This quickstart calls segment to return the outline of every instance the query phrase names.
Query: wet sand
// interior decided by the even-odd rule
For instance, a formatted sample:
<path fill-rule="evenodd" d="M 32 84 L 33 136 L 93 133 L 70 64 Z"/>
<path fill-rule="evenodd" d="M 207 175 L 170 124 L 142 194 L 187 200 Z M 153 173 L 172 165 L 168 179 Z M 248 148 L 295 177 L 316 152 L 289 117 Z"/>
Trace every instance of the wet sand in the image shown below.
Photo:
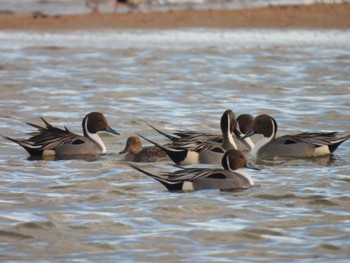
<path fill-rule="evenodd" d="M 347 29 L 350 28 L 350 4 L 324 4 L 302 5 L 274 6 L 236 10 L 195 10 L 148 13 L 103 14 L 91 15 L 60 15 L 30 14 L 26 15 L 10 14 L 0 15 L 0 30 L 34 30 L 49 31 L 64 30 L 129 28 L 152 29 L 193 28 L 201 27 L 208 28 L 301 28 Z"/>

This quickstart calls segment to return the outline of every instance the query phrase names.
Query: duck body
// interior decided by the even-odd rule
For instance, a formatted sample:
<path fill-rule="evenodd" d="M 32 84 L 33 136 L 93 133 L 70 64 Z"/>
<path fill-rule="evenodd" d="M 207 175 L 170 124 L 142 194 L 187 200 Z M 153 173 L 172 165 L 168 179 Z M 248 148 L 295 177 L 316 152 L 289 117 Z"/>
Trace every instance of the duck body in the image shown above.
<path fill-rule="evenodd" d="M 177 131 L 172 134 L 168 134 L 163 132 L 151 125 L 147 123 L 150 127 L 159 133 L 171 140 L 174 145 L 182 147 L 186 144 L 191 145 L 194 143 L 200 144 L 201 143 L 211 143 L 215 146 L 220 146 L 226 150 L 233 149 L 237 149 L 247 153 L 251 150 L 254 145 L 249 138 L 242 139 L 241 136 L 244 135 L 239 129 L 240 128 L 245 131 L 250 129 L 253 119 L 252 115 L 246 114 L 242 114 L 236 120 L 236 115 L 230 110 L 226 110 L 223 114 L 220 121 L 221 135 L 210 133 L 195 131 Z"/>
<path fill-rule="evenodd" d="M 181 168 L 180 170 L 170 173 L 165 173 L 160 176 L 152 174 L 132 164 L 127 163 L 129 166 L 145 174 L 158 181 L 166 187 L 170 191 L 192 191 L 208 189 L 233 190 L 238 189 L 246 189 L 255 184 L 254 183 L 250 176 L 239 168 L 250 167 L 243 153 L 236 150 L 229 150 L 222 158 L 222 163 L 223 169 L 213 168 L 215 169 L 207 168 Z"/>
<path fill-rule="evenodd" d="M 172 160 L 178 165 L 189 165 L 202 163 L 205 164 L 220 164 L 223 156 L 226 151 L 233 149 L 237 149 L 247 153 L 250 149 L 248 144 L 241 141 L 241 139 L 234 135 L 236 132 L 237 123 L 235 114 L 230 110 L 226 110 L 222 115 L 220 123 L 222 135 L 220 136 L 194 132 L 182 133 L 178 132 L 172 135 L 169 135 L 159 130 L 148 124 L 152 128 L 172 141 L 173 142 L 166 145 L 160 145 L 140 135 L 142 137 L 155 145 L 165 151 Z"/>
<path fill-rule="evenodd" d="M 159 147 L 153 146 L 149 146 L 143 147 L 140 138 L 137 136 L 132 136 L 127 139 L 126 145 L 124 150 L 119 153 L 122 154 L 126 154 L 123 156 L 123 160 L 127 161 L 138 162 L 153 162 L 166 161 L 171 160 L 167 154 L 161 149 Z"/>
<path fill-rule="evenodd" d="M 21 140 L 15 139 L 2 135 L 3 137 L 16 143 L 23 147 L 31 156 L 37 156 L 52 155 L 56 156 L 77 155 L 93 155 L 106 153 L 106 147 L 101 139 L 96 132 L 102 131 L 106 131 L 114 134 L 119 135 L 116 131 L 109 126 L 105 117 L 102 113 L 96 112 L 92 112 L 85 116 L 82 123 L 84 136 L 79 135 L 72 132 L 65 127 L 65 129 L 61 129 L 53 126 L 47 122 L 44 118 L 41 118 L 45 125 L 44 126 L 28 123 L 27 124 L 38 129 L 38 131 L 30 133 L 31 137 L 27 139 Z"/>
<path fill-rule="evenodd" d="M 263 138 L 256 143 L 251 153 L 253 157 L 266 159 L 283 158 L 303 158 L 320 157 L 328 155 L 334 152 L 340 144 L 350 138 L 350 135 L 337 132 L 308 132 L 292 135 L 285 135 L 280 137 L 276 137 L 277 129 L 277 123 L 275 119 L 268 115 L 264 114 L 256 117 L 251 130 L 245 136 L 251 136 L 255 134 L 262 134 Z"/>

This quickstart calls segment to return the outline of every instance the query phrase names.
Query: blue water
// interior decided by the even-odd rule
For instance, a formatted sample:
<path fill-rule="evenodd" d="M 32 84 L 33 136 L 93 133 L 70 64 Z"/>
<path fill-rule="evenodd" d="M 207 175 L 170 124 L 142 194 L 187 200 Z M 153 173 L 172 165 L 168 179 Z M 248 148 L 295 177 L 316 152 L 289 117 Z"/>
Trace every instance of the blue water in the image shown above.
<path fill-rule="evenodd" d="M 0 226 L 0 259 L 37 262 L 86 261 L 196 262 L 201 261 L 230 262 L 330 261 L 345 262 L 350 256 L 349 220 L 350 216 L 350 141 L 341 145 L 332 158 L 259 164 L 262 171 L 248 171 L 257 185 L 243 192 L 202 191 L 191 193 L 169 193 L 160 184 L 122 164 L 118 152 L 122 150 L 127 137 L 137 132 L 159 142 L 167 141 L 144 124 L 144 120 L 164 130 L 186 129 L 219 132 L 219 119 L 223 111 L 230 108 L 237 113 L 270 114 L 275 117 L 279 125 L 279 134 L 294 133 L 302 131 L 350 131 L 350 64 L 349 31 L 203 30 L 137 31 L 85 31 L 54 33 L 0 32 L 0 133 L 19 138 L 34 130 L 24 122 L 40 123 L 39 116 L 43 116 L 53 124 L 61 127 L 65 125 L 75 132 L 81 133 L 81 120 L 90 111 L 100 111 L 105 114 L 111 127 L 120 132 L 120 136 L 101 134 L 109 154 L 97 158 L 53 161 L 48 160 L 36 161 L 29 160 L 26 152 L 18 146 L 4 139 L 0 139 L 0 201 L 1 205 Z M 169 163 L 140 164 L 150 172 L 157 173 L 177 169 Z"/>

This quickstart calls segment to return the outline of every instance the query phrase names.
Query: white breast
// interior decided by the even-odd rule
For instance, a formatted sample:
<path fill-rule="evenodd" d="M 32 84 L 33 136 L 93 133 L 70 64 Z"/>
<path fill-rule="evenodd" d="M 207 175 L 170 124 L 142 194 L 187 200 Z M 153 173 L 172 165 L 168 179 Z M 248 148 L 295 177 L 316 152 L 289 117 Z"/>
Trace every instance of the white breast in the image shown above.
<path fill-rule="evenodd" d="M 323 146 L 315 148 L 315 150 L 313 154 L 313 157 L 318 157 L 323 156 L 331 154 L 330 153 L 329 147 L 326 145 Z"/>
<path fill-rule="evenodd" d="M 251 152 L 252 156 L 255 158 L 257 158 L 257 154 L 261 147 L 262 147 L 268 143 L 269 141 L 270 143 L 271 138 L 264 137 L 262 138 L 256 143 Z"/>
<path fill-rule="evenodd" d="M 199 162 L 199 154 L 196 152 L 192 151 L 188 151 L 186 157 L 181 163 L 181 165 L 185 165 L 198 164 Z"/>
<path fill-rule="evenodd" d="M 188 181 L 186 181 L 183 183 L 182 190 L 185 191 L 194 191 L 193 183 Z"/>

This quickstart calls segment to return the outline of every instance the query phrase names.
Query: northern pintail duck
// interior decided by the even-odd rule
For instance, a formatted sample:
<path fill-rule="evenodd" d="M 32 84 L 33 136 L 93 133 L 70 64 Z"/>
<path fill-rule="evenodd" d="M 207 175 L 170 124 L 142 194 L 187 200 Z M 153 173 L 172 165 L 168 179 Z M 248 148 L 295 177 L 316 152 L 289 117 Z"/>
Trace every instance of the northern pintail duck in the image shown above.
<path fill-rule="evenodd" d="M 241 114 L 235 119 L 236 115 L 230 110 L 227 110 L 230 112 L 231 122 L 234 126 L 231 128 L 233 129 L 232 133 L 234 134 L 233 139 L 239 143 L 242 142 L 241 137 L 249 131 L 252 126 L 254 118 L 251 114 Z M 173 133 L 176 135 L 169 138 L 175 140 L 187 138 L 189 139 L 193 139 L 200 138 L 198 139 L 209 141 L 221 143 L 222 141 L 222 135 L 219 135 L 210 133 L 206 133 L 195 131 L 178 131 Z M 222 117 L 220 123 L 221 131 L 224 124 Z M 225 111 L 222 116 L 223 118 L 227 112 Z M 245 140 L 244 144 L 251 140 Z"/>
<path fill-rule="evenodd" d="M 199 137 L 185 138 L 174 140 L 173 139 L 171 144 L 161 145 L 144 137 L 145 136 L 139 135 L 139 136 L 152 143 L 167 153 L 170 158 L 178 165 L 187 165 L 203 163 L 208 164 L 220 164 L 223 156 L 226 151 L 232 149 L 237 149 L 237 145 L 233 138 L 232 134 L 236 124 L 235 119 L 235 115 L 231 110 L 227 110 L 221 118 L 222 144 L 208 140 L 203 140 Z M 168 135 L 156 129 L 154 129 L 169 138 Z"/>
<path fill-rule="evenodd" d="M 253 144 L 249 138 L 243 139 L 241 138 L 242 134 L 238 127 L 242 127 L 247 130 L 250 129 L 253 117 L 247 114 L 241 115 L 237 118 L 238 122 L 236 121 L 236 117 L 235 113 L 230 110 L 226 110 L 223 114 L 220 121 L 221 135 L 214 134 L 210 133 L 206 133 L 195 131 L 179 131 L 175 132 L 171 135 L 163 132 L 158 129 L 147 123 L 150 127 L 171 140 L 176 146 L 181 145 L 181 147 L 188 142 L 191 146 L 193 142 L 219 143 L 216 145 L 218 146 L 220 142 L 222 148 L 226 150 L 232 149 L 237 149 L 246 152 L 250 151 L 254 144 Z"/>
<path fill-rule="evenodd" d="M 159 176 L 150 173 L 130 163 L 127 163 L 129 166 L 145 174 L 158 181 L 171 191 L 189 191 L 209 189 L 231 190 L 238 189 L 246 189 L 255 184 L 254 183 L 250 176 L 241 168 L 246 167 L 256 169 L 258 169 L 249 164 L 244 154 L 237 150 L 231 150 L 226 152 L 222 159 L 222 163 L 223 169 L 213 168 L 215 169 L 207 168 L 181 168 L 181 169 L 171 173 L 166 173 Z"/>
<path fill-rule="evenodd" d="M 167 154 L 162 150 L 158 147 L 154 146 L 149 146 L 143 147 L 140 137 L 136 136 L 133 136 L 128 138 L 124 150 L 119 153 L 122 154 L 126 154 L 123 156 L 123 160 L 127 161 L 140 162 L 153 162 L 166 161 L 171 160 Z"/>
<path fill-rule="evenodd" d="M 200 141 L 179 143 L 173 144 L 173 143 L 161 145 L 139 134 L 138 135 L 153 144 L 165 152 L 176 165 L 182 166 L 196 164 L 220 164 L 223 156 L 226 151 L 219 145 L 216 145 L 210 142 L 202 142 Z"/>
<path fill-rule="evenodd" d="M 350 138 L 350 134 L 343 134 L 336 132 L 302 133 L 294 135 L 285 135 L 280 137 L 276 137 L 277 129 L 278 128 L 276 120 L 268 115 L 264 114 L 256 117 L 253 123 L 252 128 L 246 135 L 246 137 L 256 134 L 262 134 L 264 137 L 257 142 L 251 152 L 253 157 L 264 158 L 268 159 L 275 158 L 287 158 L 291 157 L 295 158 L 318 157 L 328 155 L 335 151 L 341 143 Z"/>
<path fill-rule="evenodd" d="M 236 119 L 237 126 L 237 130 L 242 134 L 246 134 L 251 128 L 253 123 L 254 118 L 252 115 L 248 114 L 240 114 Z"/>
<path fill-rule="evenodd" d="M 23 147 L 32 156 L 53 155 L 57 156 L 74 155 L 93 155 L 106 153 L 106 146 L 96 132 L 105 131 L 118 135 L 120 134 L 109 126 L 105 117 L 102 113 L 96 112 L 92 112 L 85 116 L 82 122 L 83 136 L 73 133 L 65 127 L 64 130 L 53 126 L 47 122 L 44 118 L 40 117 L 46 126 L 41 126 L 30 123 L 26 123 L 38 129 L 38 131 L 29 134 L 33 136 L 28 139 L 20 140 L 15 139 L 2 135 L 3 137 L 16 143 Z"/>

